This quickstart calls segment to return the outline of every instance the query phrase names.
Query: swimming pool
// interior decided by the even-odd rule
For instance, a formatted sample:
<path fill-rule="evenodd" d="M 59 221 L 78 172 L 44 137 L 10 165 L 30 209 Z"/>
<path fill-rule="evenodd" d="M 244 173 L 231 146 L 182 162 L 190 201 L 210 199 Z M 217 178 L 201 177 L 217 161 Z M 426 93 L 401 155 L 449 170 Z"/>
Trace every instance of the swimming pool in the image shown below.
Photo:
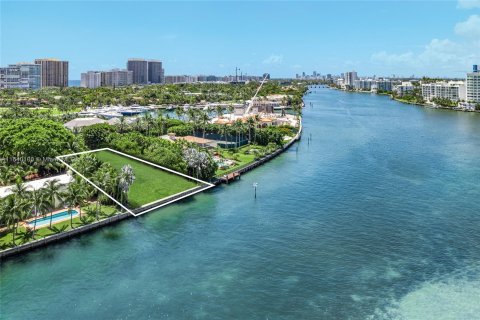
<path fill-rule="evenodd" d="M 50 219 L 51 219 L 52 219 L 52 224 L 61 220 L 65 219 L 65 218 L 70 216 L 70 211 L 66 210 L 65 211 L 59 212 L 52 215 L 52 218 L 51 218 L 50 217 L 49 213 L 46 217 L 38 218 L 27 223 L 30 227 L 34 227 L 35 223 L 36 219 L 36 227 L 42 227 L 50 224 Z M 79 213 L 75 210 L 71 210 L 72 213 L 73 211 L 73 216 L 75 216 Z"/>

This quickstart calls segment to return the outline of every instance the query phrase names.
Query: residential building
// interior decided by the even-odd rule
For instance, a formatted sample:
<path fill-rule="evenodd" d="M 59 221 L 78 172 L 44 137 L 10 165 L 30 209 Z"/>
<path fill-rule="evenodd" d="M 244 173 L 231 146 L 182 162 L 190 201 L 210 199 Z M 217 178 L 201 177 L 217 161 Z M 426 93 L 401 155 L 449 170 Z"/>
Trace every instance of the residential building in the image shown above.
<path fill-rule="evenodd" d="M 371 79 L 357 79 L 353 81 L 353 86 L 355 90 L 368 91 L 370 91 L 372 87 L 372 86 L 375 82 L 375 80 Z"/>
<path fill-rule="evenodd" d="M 81 87 L 90 88 L 96 88 L 101 86 L 101 72 L 97 71 L 89 71 L 81 74 Z"/>
<path fill-rule="evenodd" d="M 133 83 L 136 84 L 148 84 L 148 61 L 143 59 L 129 59 L 127 62 L 127 70 L 132 71 L 133 73 Z"/>
<path fill-rule="evenodd" d="M 197 76 L 181 75 L 170 75 L 165 77 L 165 83 L 169 84 L 178 83 L 191 83 L 199 81 Z"/>
<path fill-rule="evenodd" d="M 157 84 L 162 83 L 163 74 L 162 63 L 161 61 L 155 60 L 149 60 L 148 63 L 148 83 Z"/>
<path fill-rule="evenodd" d="M 448 99 L 452 101 L 460 101 L 466 99 L 466 89 L 464 81 L 448 81 L 450 82 L 442 81 L 444 82 L 425 83 L 421 85 L 422 93 L 422 97 L 427 101 L 431 101 L 435 98 L 439 98 Z"/>
<path fill-rule="evenodd" d="M 413 92 L 414 88 L 413 84 L 411 82 L 407 81 L 408 82 L 401 82 L 401 84 L 396 85 L 393 87 L 393 91 L 396 92 L 397 95 L 401 97 L 402 96 L 410 92 Z"/>
<path fill-rule="evenodd" d="M 252 106 L 252 112 L 255 113 L 274 113 L 274 108 L 279 108 L 280 106 L 280 102 L 276 101 L 271 101 L 259 100 L 257 99 L 253 101 Z"/>
<path fill-rule="evenodd" d="M 380 80 L 375 80 L 375 82 L 372 86 L 371 90 L 374 91 L 392 91 L 393 85 L 391 80 L 385 79 L 378 79 Z"/>
<path fill-rule="evenodd" d="M 61 61 L 57 59 L 35 59 L 35 64 L 41 65 L 41 87 L 68 87 L 68 75 L 69 61 Z"/>
<path fill-rule="evenodd" d="M 344 84 L 347 86 L 353 87 L 354 85 L 354 81 L 358 79 L 357 72 L 353 71 L 351 72 L 346 72 L 344 75 L 344 80 L 345 80 Z"/>
<path fill-rule="evenodd" d="M 115 87 L 126 86 L 133 84 L 133 71 L 131 71 L 123 69 L 113 69 L 109 71 L 105 71 L 101 72 L 101 85 L 104 86 L 111 86 Z"/>
<path fill-rule="evenodd" d="M 41 88 L 41 66 L 37 64 L 29 63 L 18 63 L 16 64 L 12 64 L 7 67 L 0 68 L 0 89 L 14 88 L 27 89 L 31 89 L 35 90 Z"/>
<path fill-rule="evenodd" d="M 480 72 L 477 65 L 473 65 L 473 70 L 471 73 L 467 73 L 466 84 L 466 100 L 467 102 L 471 102 L 480 103 Z"/>

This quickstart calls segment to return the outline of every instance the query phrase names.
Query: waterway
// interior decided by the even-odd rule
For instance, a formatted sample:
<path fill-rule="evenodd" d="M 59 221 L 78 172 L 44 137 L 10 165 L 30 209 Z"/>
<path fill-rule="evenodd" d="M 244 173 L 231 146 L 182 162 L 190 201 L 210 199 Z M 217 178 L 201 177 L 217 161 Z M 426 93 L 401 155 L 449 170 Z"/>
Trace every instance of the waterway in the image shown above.
<path fill-rule="evenodd" d="M 2 262 L 0 274 L 0 318 L 7 319 L 401 319 L 480 319 L 480 116 L 476 114 L 426 109 L 395 102 L 386 97 L 367 94 L 355 94 L 317 88 L 315 93 L 307 94 L 304 115 L 304 134 L 302 140 L 276 159 L 243 176 L 240 181 L 220 187 L 155 212 Z M 253 182 L 258 182 L 257 199 L 254 198 Z"/>

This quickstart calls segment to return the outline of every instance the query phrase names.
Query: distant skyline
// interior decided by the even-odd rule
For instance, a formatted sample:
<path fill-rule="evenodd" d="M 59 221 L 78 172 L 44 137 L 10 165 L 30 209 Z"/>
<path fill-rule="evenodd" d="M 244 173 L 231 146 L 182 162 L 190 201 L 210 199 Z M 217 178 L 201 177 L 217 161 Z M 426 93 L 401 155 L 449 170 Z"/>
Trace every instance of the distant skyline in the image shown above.
<path fill-rule="evenodd" d="M 82 72 L 126 67 L 127 58 L 159 59 L 163 61 L 166 74 L 208 74 L 223 75 L 235 73 L 235 67 L 250 75 L 258 75 L 268 72 L 274 77 L 294 77 L 296 73 L 311 72 L 338 74 L 353 69 L 360 75 L 405 76 L 463 77 L 474 63 L 480 64 L 480 0 L 440 1 L 323 1 L 297 2 L 281 1 L 246 2 L 220 1 L 209 2 L 117 1 L 32 1 L 2 1 L 0 3 L 0 66 L 23 61 L 32 61 L 36 58 L 52 57 L 70 61 L 70 80 L 78 80 Z"/>

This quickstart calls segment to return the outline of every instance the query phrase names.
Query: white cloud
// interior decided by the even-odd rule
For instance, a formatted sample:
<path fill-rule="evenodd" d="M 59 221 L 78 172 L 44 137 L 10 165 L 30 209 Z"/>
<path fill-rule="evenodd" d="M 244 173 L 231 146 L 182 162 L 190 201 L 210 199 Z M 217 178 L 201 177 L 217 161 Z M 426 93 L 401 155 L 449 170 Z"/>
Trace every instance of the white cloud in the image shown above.
<path fill-rule="evenodd" d="M 480 39 L 480 16 L 478 15 L 472 15 L 465 21 L 460 22 L 455 25 L 455 32 L 456 34 L 461 36 Z"/>
<path fill-rule="evenodd" d="M 467 70 L 469 66 L 480 60 L 480 41 L 473 41 L 455 42 L 448 39 L 433 39 L 422 48 L 424 49 L 417 53 L 410 51 L 402 53 L 389 53 L 385 51 L 374 53 L 371 57 L 371 63 L 387 67 L 392 67 L 392 70 L 402 70 L 409 73 L 414 71 L 429 74 L 433 72 L 440 74 L 450 74 L 455 73 L 460 75 L 461 70 Z"/>
<path fill-rule="evenodd" d="M 376 65 L 380 68 L 384 68 L 391 67 L 390 71 L 401 70 L 408 74 L 414 71 L 429 75 L 437 74 L 438 75 L 464 75 L 464 70 L 469 70 L 470 65 L 480 62 L 480 15 L 471 15 L 467 20 L 457 23 L 454 28 L 455 33 L 458 37 L 454 40 L 446 39 L 433 39 L 419 50 L 410 50 L 406 52 L 396 53 L 391 53 L 384 51 L 373 53 L 370 60 L 372 64 Z M 462 3 L 462 5 L 473 5 L 470 3 L 468 4 Z M 480 4 L 480 0 L 476 1 Z"/>
<path fill-rule="evenodd" d="M 263 60 L 263 63 L 266 64 L 278 64 L 282 63 L 283 59 L 283 56 L 281 55 L 271 54 L 270 56 Z"/>
<path fill-rule="evenodd" d="M 461 8 L 469 9 L 474 8 L 480 8 L 480 0 L 459 0 L 458 3 L 458 7 Z"/>

